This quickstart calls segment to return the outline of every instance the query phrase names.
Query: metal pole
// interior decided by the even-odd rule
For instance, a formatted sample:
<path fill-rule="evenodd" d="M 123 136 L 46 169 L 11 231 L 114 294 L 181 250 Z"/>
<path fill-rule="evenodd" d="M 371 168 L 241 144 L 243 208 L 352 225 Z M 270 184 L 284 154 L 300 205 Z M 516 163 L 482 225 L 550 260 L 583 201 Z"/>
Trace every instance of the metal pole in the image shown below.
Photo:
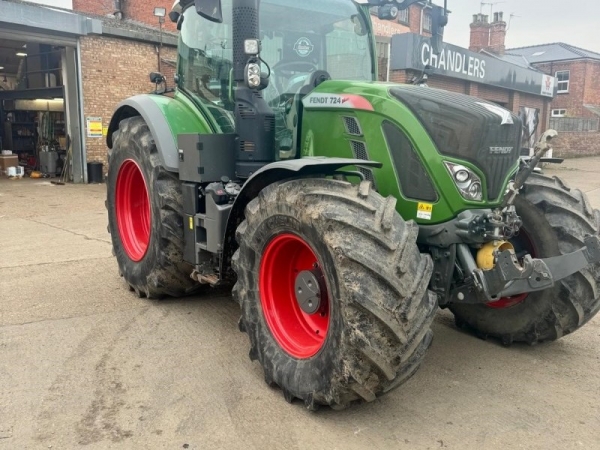
<path fill-rule="evenodd" d="M 160 37 L 160 42 L 158 54 L 158 72 L 162 74 L 162 66 L 161 57 L 163 44 L 162 31 L 162 25 L 164 21 L 164 17 L 159 17 L 159 25 L 160 33 L 159 31 Z"/>

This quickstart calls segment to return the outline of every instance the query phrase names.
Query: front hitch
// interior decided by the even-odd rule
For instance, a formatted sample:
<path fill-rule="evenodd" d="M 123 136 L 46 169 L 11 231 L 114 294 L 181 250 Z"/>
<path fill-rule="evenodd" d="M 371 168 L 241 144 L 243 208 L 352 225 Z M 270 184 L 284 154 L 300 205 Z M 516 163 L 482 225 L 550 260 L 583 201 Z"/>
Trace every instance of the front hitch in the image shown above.
<path fill-rule="evenodd" d="M 499 253 L 497 257 L 497 261 L 494 268 L 490 270 L 483 270 L 475 267 L 474 261 L 462 261 L 465 267 L 470 267 L 475 287 L 490 302 L 496 301 L 502 298 L 543 290 L 553 287 L 555 283 L 593 264 L 600 263 L 600 237 L 595 235 L 584 238 L 584 247 L 572 253 L 543 259 L 533 259 L 530 255 L 526 255 L 521 265 L 513 250 L 506 250 Z M 459 251 L 458 255 L 461 260 L 469 258 L 465 251 Z"/>

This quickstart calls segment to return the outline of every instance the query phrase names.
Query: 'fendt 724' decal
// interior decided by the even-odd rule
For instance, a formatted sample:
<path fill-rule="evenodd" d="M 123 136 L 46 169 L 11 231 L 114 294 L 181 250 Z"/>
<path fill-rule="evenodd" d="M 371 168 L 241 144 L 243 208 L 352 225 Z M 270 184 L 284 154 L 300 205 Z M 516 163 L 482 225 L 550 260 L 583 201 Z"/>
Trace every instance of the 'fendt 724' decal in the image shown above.
<path fill-rule="evenodd" d="M 361 96 L 352 94 L 338 94 L 316 93 L 311 93 L 303 99 L 303 104 L 305 109 L 330 108 L 359 109 L 364 110 L 373 111 L 374 109 L 370 102 L 365 98 Z"/>

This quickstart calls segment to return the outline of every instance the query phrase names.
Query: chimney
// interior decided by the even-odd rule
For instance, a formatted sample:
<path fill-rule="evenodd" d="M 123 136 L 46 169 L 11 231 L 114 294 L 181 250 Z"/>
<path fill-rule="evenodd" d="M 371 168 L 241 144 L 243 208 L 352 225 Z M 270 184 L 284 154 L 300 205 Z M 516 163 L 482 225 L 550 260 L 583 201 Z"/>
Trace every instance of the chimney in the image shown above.
<path fill-rule="evenodd" d="M 473 16 L 473 23 L 469 26 L 471 27 L 470 44 L 469 50 L 475 52 L 479 52 L 483 49 L 488 49 L 490 42 L 490 32 L 491 26 L 488 21 L 488 16 L 480 13 Z"/>
<path fill-rule="evenodd" d="M 506 47 L 505 46 L 505 42 L 507 30 L 507 23 L 503 19 L 503 12 L 498 12 L 494 14 L 494 21 L 491 25 L 489 51 L 499 55 L 504 55 Z"/>

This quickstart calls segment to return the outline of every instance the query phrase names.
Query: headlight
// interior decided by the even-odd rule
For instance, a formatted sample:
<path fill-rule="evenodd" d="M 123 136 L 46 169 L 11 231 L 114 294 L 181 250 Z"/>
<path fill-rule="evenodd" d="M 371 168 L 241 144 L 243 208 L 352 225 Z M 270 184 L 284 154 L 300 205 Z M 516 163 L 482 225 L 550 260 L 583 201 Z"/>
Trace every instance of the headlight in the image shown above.
<path fill-rule="evenodd" d="M 457 182 L 463 183 L 467 182 L 469 180 L 470 176 L 469 172 L 466 170 L 458 170 L 454 175 L 455 178 Z"/>
<path fill-rule="evenodd" d="M 261 83 L 261 76 L 260 78 L 261 70 L 260 65 L 256 63 L 249 63 L 246 68 L 247 78 L 247 82 L 250 88 L 258 88 Z"/>
<path fill-rule="evenodd" d="M 483 197 L 483 189 L 481 180 L 478 175 L 468 168 L 464 166 L 448 162 L 444 162 L 454 182 L 462 196 L 467 200 L 474 201 L 482 201 Z"/>

